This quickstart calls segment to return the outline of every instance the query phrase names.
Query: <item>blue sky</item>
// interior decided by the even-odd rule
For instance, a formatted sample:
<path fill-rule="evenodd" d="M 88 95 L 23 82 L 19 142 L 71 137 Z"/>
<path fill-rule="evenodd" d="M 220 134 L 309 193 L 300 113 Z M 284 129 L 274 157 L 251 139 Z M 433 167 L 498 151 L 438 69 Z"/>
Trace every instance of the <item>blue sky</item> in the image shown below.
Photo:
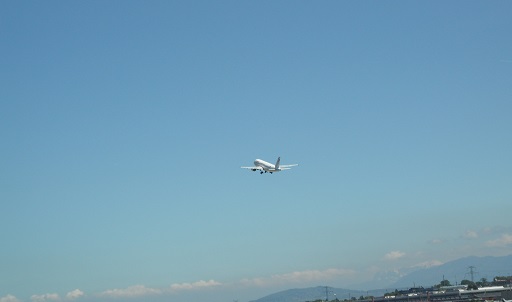
<path fill-rule="evenodd" d="M 466 256 L 505 255 L 512 254 L 512 159 L 512 78 L 511 1 L 431 1 L 427 2 L 327 1 L 322 2 L 272 1 L 4 1 L 0 3 L 0 136 L 2 140 L 0 151 L 0 301 L 204 301 L 248 301 L 276 291 L 296 287 L 323 285 L 351 288 L 368 281 L 378 272 L 444 262 Z M 294 170 L 263 176 L 240 168 L 259 158 L 273 162 L 280 155 L 285 163 L 300 163 Z"/>

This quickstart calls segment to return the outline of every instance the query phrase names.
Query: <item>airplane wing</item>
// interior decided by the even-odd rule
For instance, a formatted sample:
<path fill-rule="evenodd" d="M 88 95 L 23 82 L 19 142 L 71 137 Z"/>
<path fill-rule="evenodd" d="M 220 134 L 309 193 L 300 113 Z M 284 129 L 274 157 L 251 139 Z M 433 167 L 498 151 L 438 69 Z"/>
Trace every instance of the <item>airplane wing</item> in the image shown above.
<path fill-rule="evenodd" d="M 298 164 L 292 164 L 290 165 L 280 165 L 280 167 L 281 169 L 286 168 L 295 167 L 293 166 L 298 166 Z"/>
<path fill-rule="evenodd" d="M 242 167 L 240 168 L 249 169 L 254 171 L 258 170 L 262 170 L 262 167 L 257 166 L 253 166 L 251 167 Z"/>

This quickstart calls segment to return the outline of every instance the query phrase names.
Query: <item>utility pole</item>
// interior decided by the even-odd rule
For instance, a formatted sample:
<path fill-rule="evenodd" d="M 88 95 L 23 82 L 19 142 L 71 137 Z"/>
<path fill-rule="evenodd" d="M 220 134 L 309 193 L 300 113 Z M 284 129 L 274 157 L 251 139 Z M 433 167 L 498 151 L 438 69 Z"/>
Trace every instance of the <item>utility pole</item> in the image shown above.
<path fill-rule="evenodd" d="M 325 286 L 326 294 L 326 301 L 329 301 L 328 296 L 328 291 L 329 287 L 327 286 Z"/>

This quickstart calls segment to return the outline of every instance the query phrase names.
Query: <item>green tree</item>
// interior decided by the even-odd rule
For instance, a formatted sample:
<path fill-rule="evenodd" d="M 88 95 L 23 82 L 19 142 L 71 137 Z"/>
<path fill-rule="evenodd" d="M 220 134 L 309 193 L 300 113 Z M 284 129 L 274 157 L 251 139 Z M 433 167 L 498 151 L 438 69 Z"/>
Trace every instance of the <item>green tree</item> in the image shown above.
<path fill-rule="evenodd" d="M 461 285 L 466 285 L 469 290 L 474 290 L 478 289 L 478 288 L 475 283 L 469 280 L 466 279 L 461 281 Z"/>
<path fill-rule="evenodd" d="M 436 287 L 451 286 L 452 286 L 449 280 L 442 280 Z"/>
<path fill-rule="evenodd" d="M 385 298 L 387 296 L 397 296 L 399 292 L 396 288 L 395 291 L 386 293 L 384 294 Z"/>
<path fill-rule="evenodd" d="M 476 282 L 476 285 L 479 287 L 484 287 L 489 285 L 489 283 L 486 278 L 481 278 L 480 280 Z"/>

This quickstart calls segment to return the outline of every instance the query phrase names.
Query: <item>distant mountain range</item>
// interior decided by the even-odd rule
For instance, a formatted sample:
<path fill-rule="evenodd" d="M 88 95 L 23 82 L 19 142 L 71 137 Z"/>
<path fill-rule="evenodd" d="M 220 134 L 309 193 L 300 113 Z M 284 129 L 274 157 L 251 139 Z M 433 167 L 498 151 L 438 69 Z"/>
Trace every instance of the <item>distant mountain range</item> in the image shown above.
<path fill-rule="evenodd" d="M 368 291 L 343 289 L 328 287 L 329 300 L 334 299 L 334 293 L 341 300 L 350 296 L 354 297 L 365 296 L 368 294 L 375 296 L 382 296 L 388 289 L 392 290 L 422 286 L 426 288 L 440 283 L 444 279 L 449 281 L 454 285 L 464 279 L 471 280 L 470 270 L 469 266 L 473 266 L 473 277 L 475 282 L 485 277 L 490 282 L 495 276 L 512 275 L 512 255 L 501 257 L 467 257 L 448 262 L 444 264 L 427 268 L 420 268 L 390 271 L 376 275 L 373 281 L 364 284 L 358 288 L 374 288 L 374 290 Z M 251 302 L 299 302 L 312 301 L 326 298 L 326 287 L 316 287 L 297 289 L 290 289 L 266 296 Z"/>

